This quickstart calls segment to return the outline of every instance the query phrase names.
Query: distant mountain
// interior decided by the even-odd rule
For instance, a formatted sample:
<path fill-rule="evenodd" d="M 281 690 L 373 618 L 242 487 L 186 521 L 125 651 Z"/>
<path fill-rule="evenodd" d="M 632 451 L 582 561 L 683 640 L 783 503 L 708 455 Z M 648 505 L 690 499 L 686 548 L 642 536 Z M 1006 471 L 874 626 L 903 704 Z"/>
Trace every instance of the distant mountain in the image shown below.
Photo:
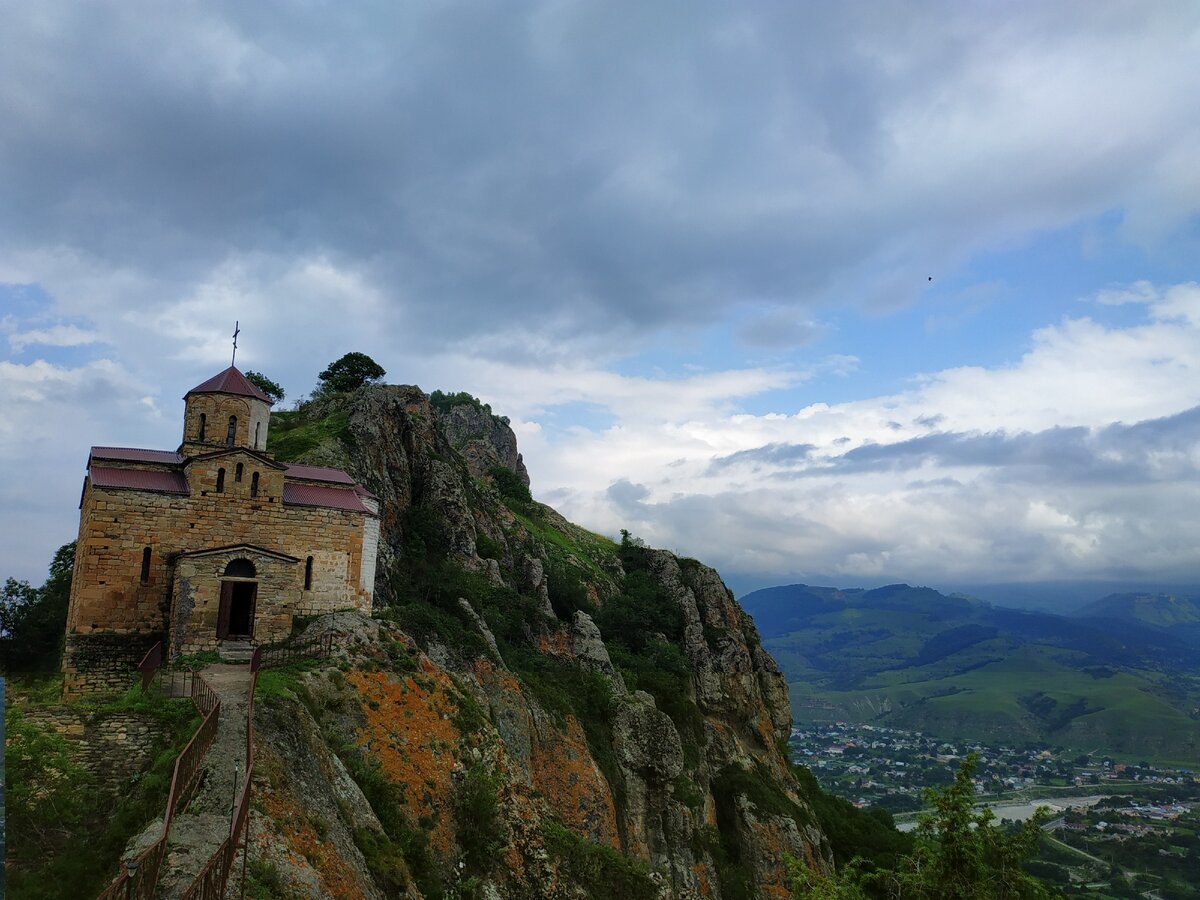
<path fill-rule="evenodd" d="M 1200 633 L 1200 599 L 1193 597 L 1162 593 L 1114 593 L 1087 605 L 1076 613 L 1075 617 L 1133 623 L 1154 628 L 1176 630 L 1182 628 L 1191 633 Z"/>
<path fill-rule="evenodd" d="M 992 606 L 975 599 L 902 583 L 869 590 L 791 585 L 758 590 L 741 598 L 790 683 L 794 713 L 798 720 L 845 719 L 876 722 L 954 737 L 990 738 L 1015 743 L 1030 741 L 1200 763 L 1200 646 L 1181 619 L 1197 611 L 1194 604 L 1116 602 L 1096 608 L 1099 614 L 1064 616 Z M 1162 622 L 1173 615 L 1178 624 L 1165 628 Z"/>

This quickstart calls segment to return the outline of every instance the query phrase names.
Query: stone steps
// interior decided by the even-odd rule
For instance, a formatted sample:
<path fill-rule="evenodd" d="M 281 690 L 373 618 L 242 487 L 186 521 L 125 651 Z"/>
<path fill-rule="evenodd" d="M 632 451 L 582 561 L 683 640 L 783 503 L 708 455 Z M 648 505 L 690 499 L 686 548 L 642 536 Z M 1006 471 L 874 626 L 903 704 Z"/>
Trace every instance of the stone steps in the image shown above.
<path fill-rule="evenodd" d="M 228 640 L 222 641 L 218 649 L 218 654 L 225 663 L 244 664 L 249 663 L 253 654 L 254 646 L 250 641 L 239 641 Z"/>

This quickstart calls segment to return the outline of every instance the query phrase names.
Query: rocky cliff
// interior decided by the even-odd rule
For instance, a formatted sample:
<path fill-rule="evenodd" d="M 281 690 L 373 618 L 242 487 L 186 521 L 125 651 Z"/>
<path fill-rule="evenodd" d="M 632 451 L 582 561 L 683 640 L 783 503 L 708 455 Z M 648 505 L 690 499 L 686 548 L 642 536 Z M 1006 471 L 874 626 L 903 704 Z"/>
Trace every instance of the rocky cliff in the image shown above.
<path fill-rule="evenodd" d="M 831 851 L 783 756 L 791 721 L 786 686 L 752 623 L 713 569 L 626 538 L 620 545 L 572 524 L 528 495 L 528 478 L 508 424 L 474 402 L 433 405 L 415 386 L 369 386 L 273 420 L 271 447 L 284 459 L 343 466 L 380 498 L 382 524 L 375 619 L 340 614 L 309 628 L 334 627 L 346 637 L 336 665 L 265 675 L 258 727 L 262 750 L 261 816 L 255 827 L 256 877 L 307 896 L 733 898 L 787 896 L 784 854 L 829 868 Z"/>

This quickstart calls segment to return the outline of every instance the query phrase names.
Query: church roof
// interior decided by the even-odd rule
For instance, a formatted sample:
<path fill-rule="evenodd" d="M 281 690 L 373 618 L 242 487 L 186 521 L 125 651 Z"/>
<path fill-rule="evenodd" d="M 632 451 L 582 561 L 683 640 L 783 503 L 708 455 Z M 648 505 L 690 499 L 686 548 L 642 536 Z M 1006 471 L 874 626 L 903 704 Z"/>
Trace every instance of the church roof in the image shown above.
<path fill-rule="evenodd" d="M 286 477 L 313 481 L 326 482 L 349 485 L 353 485 L 354 481 L 347 473 L 340 469 L 329 467 L 300 464 L 287 464 Z"/>
<path fill-rule="evenodd" d="M 89 472 L 94 487 L 105 488 L 130 489 L 162 493 L 189 494 L 188 482 L 179 471 L 171 471 L 115 468 L 92 465 Z"/>
<path fill-rule="evenodd" d="M 313 506 L 359 512 L 373 515 L 364 505 L 355 490 L 322 485 L 306 484 L 284 481 L 283 502 L 287 505 Z"/>
<path fill-rule="evenodd" d="M 118 460 L 136 462 L 179 464 L 183 461 L 179 453 L 172 451 L 138 448 L 92 446 L 91 451 L 91 457 L 95 459 Z"/>
<path fill-rule="evenodd" d="M 246 377 L 236 367 L 231 366 L 187 392 L 185 397 L 199 393 L 224 393 L 252 397 L 272 404 L 272 399 L 246 379 Z"/>

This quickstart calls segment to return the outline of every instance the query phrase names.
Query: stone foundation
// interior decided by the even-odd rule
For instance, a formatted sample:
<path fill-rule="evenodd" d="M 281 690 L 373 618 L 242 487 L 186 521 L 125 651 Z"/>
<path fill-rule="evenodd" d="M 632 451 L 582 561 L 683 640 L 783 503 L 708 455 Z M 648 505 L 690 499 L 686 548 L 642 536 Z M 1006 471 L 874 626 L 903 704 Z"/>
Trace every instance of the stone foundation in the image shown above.
<path fill-rule="evenodd" d="M 62 665 L 64 676 L 63 700 L 86 696 L 123 693 L 133 684 L 137 666 L 156 641 L 161 641 L 165 636 L 159 633 L 125 634 L 98 633 L 94 634 L 67 634 Z"/>
<path fill-rule="evenodd" d="M 26 710 L 24 719 L 46 730 L 60 734 L 70 742 L 74 759 L 98 779 L 101 789 L 108 793 L 117 794 L 126 791 L 131 779 L 148 768 L 159 751 L 166 747 L 170 737 L 166 726 L 154 718 L 130 712 L 92 713 L 66 707 L 46 707 Z"/>

